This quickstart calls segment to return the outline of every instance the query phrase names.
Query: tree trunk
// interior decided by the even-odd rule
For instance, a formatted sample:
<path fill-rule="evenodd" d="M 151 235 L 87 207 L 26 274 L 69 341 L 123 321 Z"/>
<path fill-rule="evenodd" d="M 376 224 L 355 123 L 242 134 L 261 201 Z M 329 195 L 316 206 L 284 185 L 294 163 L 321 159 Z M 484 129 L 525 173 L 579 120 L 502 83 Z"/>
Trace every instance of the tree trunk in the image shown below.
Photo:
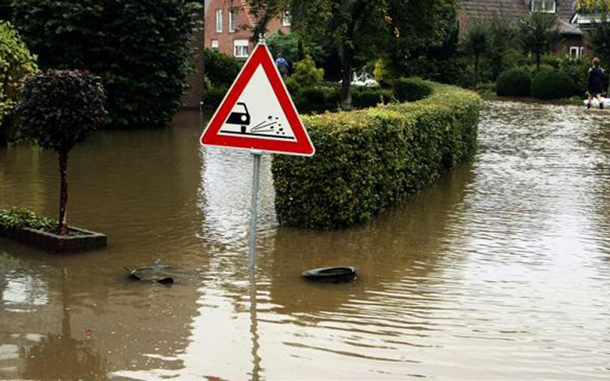
<path fill-rule="evenodd" d="M 342 69 L 342 78 L 341 95 L 340 106 L 343 111 L 348 111 L 352 109 L 351 84 L 353 77 L 353 51 L 348 45 L 347 47 L 345 43 L 341 48 L 340 52 Z"/>
<path fill-rule="evenodd" d="M 475 54 L 474 73 L 474 82 L 473 80 L 474 90 L 476 91 L 478 84 L 479 66 L 479 54 Z"/>
<path fill-rule="evenodd" d="M 68 156 L 68 152 L 60 152 L 59 157 L 59 169 L 61 182 L 60 191 L 60 196 L 59 225 L 58 233 L 62 235 L 66 234 L 67 230 L 66 219 L 66 211 L 68 199 L 67 167 Z"/>

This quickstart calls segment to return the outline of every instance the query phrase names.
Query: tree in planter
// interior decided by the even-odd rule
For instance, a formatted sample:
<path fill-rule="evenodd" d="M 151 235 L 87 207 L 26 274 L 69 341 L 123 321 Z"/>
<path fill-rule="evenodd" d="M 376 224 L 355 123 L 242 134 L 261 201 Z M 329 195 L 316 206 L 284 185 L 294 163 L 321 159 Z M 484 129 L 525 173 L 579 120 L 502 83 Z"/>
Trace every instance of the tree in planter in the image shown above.
<path fill-rule="evenodd" d="M 71 71 L 47 70 L 36 75 L 26 84 L 22 100 L 17 109 L 21 121 L 20 130 L 21 136 L 35 142 L 44 149 L 51 149 L 59 153 L 59 169 L 61 181 L 60 192 L 60 204 L 58 226 L 58 234 L 66 234 L 67 230 L 66 219 L 66 210 L 68 198 L 67 170 L 68 154 L 75 145 L 84 141 L 100 126 L 106 113 L 104 106 L 106 98 L 104 89 L 100 78 L 87 72 L 77 71 Z"/>
<path fill-rule="evenodd" d="M 560 35 L 557 26 L 557 17 L 555 14 L 538 12 L 533 12 L 520 20 L 518 31 L 518 36 L 522 46 L 525 51 L 534 55 L 536 62 L 537 71 L 541 70 L 540 69 L 542 55 L 550 51 L 553 45 L 559 41 Z"/>
<path fill-rule="evenodd" d="M 476 89 L 478 84 L 480 58 L 488 51 L 490 43 L 490 31 L 488 25 L 482 22 L 475 22 L 467 31 L 462 40 L 462 48 L 466 54 L 471 55 L 474 59 L 474 65 L 473 88 Z"/>

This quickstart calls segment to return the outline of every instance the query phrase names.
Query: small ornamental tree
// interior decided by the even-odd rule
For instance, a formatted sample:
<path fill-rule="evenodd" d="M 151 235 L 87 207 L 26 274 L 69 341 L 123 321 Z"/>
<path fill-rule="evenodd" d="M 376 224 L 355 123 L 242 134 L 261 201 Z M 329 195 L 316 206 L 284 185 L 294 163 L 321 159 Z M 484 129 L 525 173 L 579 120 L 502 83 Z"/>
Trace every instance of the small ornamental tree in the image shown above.
<path fill-rule="evenodd" d="M 22 100 L 17 109 L 21 120 L 20 133 L 24 138 L 34 141 L 44 149 L 51 149 L 59 153 L 59 169 L 61 180 L 60 193 L 59 228 L 59 234 L 65 234 L 67 230 L 66 219 L 66 209 L 68 198 L 67 169 L 68 154 L 75 145 L 84 141 L 100 126 L 106 113 L 104 105 L 106 97 L 100 78 L 87 72 L 49 70 L 38 74 L 26 83 Z"/>
<path fill-rule="evenodd" d="M 468 29 L 461 42 L 464 52 L 473 57 L 474 65 L 473 88 L 476 90 L 478 84 L 480 61 L 481 57 L 487 52 L 490 46 L 491 39 L 489 26 L 482 22 L 476 22 Z"/>
<path fill-rule="evenodd" d="M 536 64 L 537 71 L 540 71 L 542 55 L 550 51 L 553 45 L 559 41 L 560 35 L 557 26 L 557 18 L 556 14 L 538 12 L 534 12 L 520 19 L 518 30 L 518 36 L 522 46 L 525 51 L 534 55 Z"/>

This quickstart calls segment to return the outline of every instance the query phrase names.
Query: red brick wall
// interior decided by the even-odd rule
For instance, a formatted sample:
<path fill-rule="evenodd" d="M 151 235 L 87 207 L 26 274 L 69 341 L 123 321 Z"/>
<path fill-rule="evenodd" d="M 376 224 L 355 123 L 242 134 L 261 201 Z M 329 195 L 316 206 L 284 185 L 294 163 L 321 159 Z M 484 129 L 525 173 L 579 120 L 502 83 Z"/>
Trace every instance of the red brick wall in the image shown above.
<path fill-rule="evenodd" d="M 205 6 L 206 10 L 205 21 L 205 36 L 204 43 L 206 48 L 211 48 L 214 40 L 218 41 L 218 50 L 226 55 L 234 56 L 234 40 L 249 40 L 251 35 L 251 29 L 253 22 L 247 10 L 247 4 L 241 0 L 207 0 Z M 285 33 L 290 33 L 290 27 L 283 27 L 281 19 L 278 18 L 271 21 L 268 26 L 269 34 L 281 29 Z M 232 7 L 238 8 L 237 13 L 236 32 L 229 32 L 229 12 Z M 217 9 L 222 9 L 222 13 L 223 25 L 222 32 L 216 32 L 216 13 Z M 254 43 L 249 42 L 249 51 L 251 52 L 254 47 Z"/>

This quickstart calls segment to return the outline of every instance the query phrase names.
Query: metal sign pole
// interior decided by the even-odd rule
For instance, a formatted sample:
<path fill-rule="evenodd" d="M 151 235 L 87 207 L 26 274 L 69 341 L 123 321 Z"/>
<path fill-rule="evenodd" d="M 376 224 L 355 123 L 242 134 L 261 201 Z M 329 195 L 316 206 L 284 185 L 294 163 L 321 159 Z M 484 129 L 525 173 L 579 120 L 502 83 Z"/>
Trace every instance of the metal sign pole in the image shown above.
<path fill-rule="evenodd" d="M 250 269 L 255 269 L 257 260 L 257 225 L 258 203 L 259 180 L 260 170 L 260 164 L 262 153 L 262 151 L 251 151 L 254 160 L 253 167 L 252 197 L 251 204 L 251 224 L 249 250 L 249 261 Z"/>

